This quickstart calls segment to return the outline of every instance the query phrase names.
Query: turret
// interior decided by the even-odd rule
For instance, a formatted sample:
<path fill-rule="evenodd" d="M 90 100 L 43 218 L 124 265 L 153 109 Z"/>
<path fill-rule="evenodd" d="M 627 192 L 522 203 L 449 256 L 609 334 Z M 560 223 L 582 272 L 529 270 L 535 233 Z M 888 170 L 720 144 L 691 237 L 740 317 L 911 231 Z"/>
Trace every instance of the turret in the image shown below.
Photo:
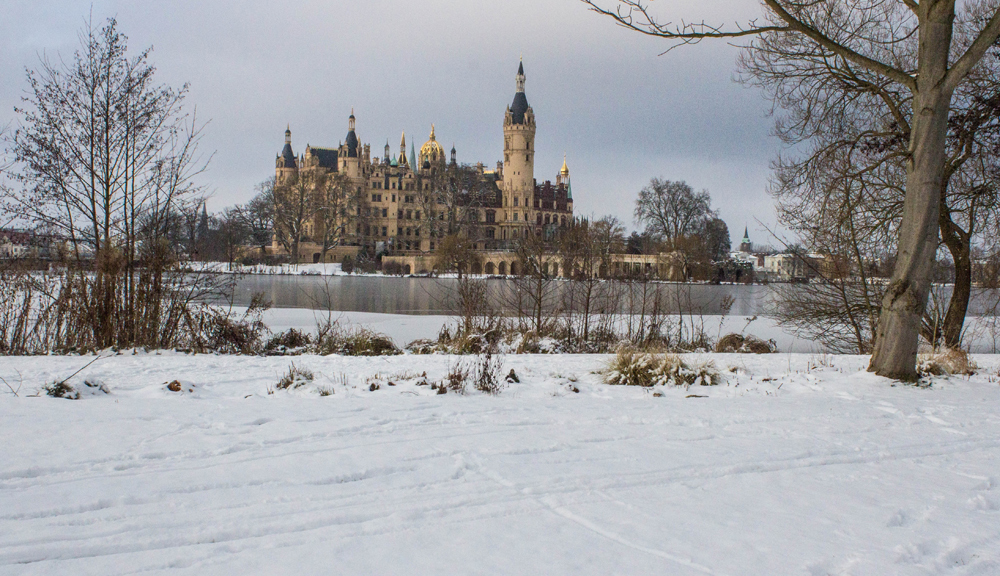
<path fill-rule="evenodd" d="M 398 165 L 402 166 L 407 164 L 406 153 L 406 146 L 405 131 L 403 131 L 401 139 L 399 159 L 398 160 Z"/>
<path fill-rule="evenodd" d="M 516 78 L 516 90 L 513 102 L 506 110 L 504 122 L 504 138 L 503 197 L 505 221 L 506 225 L 521 226 L 526 225 L 525 218 L 528 207 L 533 206 L 534 186 L 534 155 L 535 117 L 525 95 L 525 78 L 523 62 L 520 62 Z"/>
<path fill-rule="evenodd" d="M 296 159 L 291 144 L 291 135 L 290 126 L 287 126 L 285 133 L 285 142 L 281 154 L 278 155 L 276 163 L 276 168 L 287 168 L 292 169 L 296 168 Z"/>
<path fill-rule="evenodd" d="M 457 163 L 457 152 L 455 147 L 453 143 L 453 146 L 450 152 L 450 160 L 452 165 L 456 165 Z"/>
<path fill-rule="evenodd" d="M 383 159 L 385 164 L 388 165 L 390 161 L 390 153 L 391 155 L 390 146 L 388 140 L 387 141 L 384 150 L 384 159 Z"/>

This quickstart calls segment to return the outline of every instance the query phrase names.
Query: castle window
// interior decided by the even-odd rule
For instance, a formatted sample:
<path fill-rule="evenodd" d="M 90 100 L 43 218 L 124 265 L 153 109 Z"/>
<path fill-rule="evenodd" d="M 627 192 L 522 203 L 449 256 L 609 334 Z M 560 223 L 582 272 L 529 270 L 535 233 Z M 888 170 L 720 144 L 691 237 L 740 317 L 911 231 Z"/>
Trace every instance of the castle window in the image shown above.
<path fill-rule="evenodd" d="M 374 194 L 372 194 L 372 202 L 376 202 L 376 195 Z"/>
<path fill-rule="evenodd" d="M 518 221 L 518 213 L 515 212 L 513 215 L 513 219 L 514 221 Z"/>
<path fill-rule="evenodd" d="M 406 213 L 406 219 L 412 219 L 412 210 L 407 210 Z"/>
<path fill-rule="evenodd" d="M 527 154 L 526 157 L 526 161 L 529 162 L 531 161 L 531 157 L 530 154 Z"/>
<path fill-rule="evenodd" d="M 383 208 L 382 211 L 382 217 L 385 218 L 387 217 L 387 209 Z"/>
<path fill-rule="evenodd" d="M 420 235 L 420 230 L 419 228 L 415 228 L 414 231 L 414 236 L 419 237 Z"/>
<path fill-rule="evenodd" d="M 385 237 L 387 236 L 387 229 L 386 227 L 382 227 L 381 232 L 382 232 L 382 236 Z"/>
<path fill-rule="evenodd" d="M 415 212 L 415 218 L 416 220 L 420 220 L 420 212 L 419 210 Z"/>
<path fill-rule="evenodd" d="M 519 204 L 519 198 L 515 197 L 514 200 L 514 205 L 516 208 Z"/>
<path fill-rule="evenodd" d="M 432 242 L 430 242 L 430 250 L 434 250 L 435 248 L 435 244 L 432 240 Z"/>
<path fill-rule="evenodd" d="M 487 237 L 490 239 L 494 239 L 495 235 L 495 229 L 491 227 L 486 230 Z"/>

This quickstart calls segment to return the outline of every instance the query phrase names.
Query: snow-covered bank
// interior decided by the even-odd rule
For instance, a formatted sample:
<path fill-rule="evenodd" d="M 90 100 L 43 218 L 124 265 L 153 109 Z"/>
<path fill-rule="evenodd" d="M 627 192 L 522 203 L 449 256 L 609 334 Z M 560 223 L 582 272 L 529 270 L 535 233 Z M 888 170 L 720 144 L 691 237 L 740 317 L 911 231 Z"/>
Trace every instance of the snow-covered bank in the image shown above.
<path fill-rule="evenodd" d="M 1000 574 L 1000 358 L 979 356 L 980 376 L 936 380 L 930 389 L 899 386 L 861 371 L 867 358 L 780 354 L 767 356 L 711 355 L 719 369 L 736 368 L 719 387 L 649 390 L 605 386 L 596 375 L 606 356 L 508 356 L 504 363 L 521 377 L 498 397 L 437 395 L 413 378 L 441 379 L 457 359 L 441 356 L 267 358 L 167 355 L 114 356 L 95 363 L 72 380 L 109 387 L 80 401 L 23 397 L 45 383 L 68 376 L 89 360 L 81 357 L 0 358 L 0 376 L 14 384 L 22 378 L 21 398 L 0 393 L 0 574 L 555 574 L 760 574 Z M 268 392 L 292 361 L 316 374 L 313 383 L 297 390 Z M 380 388 L 371 392 L 368 378 L 379 374 Z M 175 379 L 184 386 L 179 393 L 165 389 Z"/>

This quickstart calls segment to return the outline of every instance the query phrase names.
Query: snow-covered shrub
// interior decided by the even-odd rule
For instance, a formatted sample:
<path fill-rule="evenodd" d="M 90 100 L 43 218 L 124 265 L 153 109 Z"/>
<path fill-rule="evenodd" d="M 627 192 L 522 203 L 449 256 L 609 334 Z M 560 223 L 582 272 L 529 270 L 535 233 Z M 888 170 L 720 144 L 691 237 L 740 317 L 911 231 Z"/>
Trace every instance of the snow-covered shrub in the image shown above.
<path fill-rule="evenodd" d="M 275 334 L 268 340 L 264 347 L 264 354 L 270 356 L 299 355 L 308 351 L 308 347 L 312 342 L 312 338 L 310 334 L 291 328 L 291 329 Z"/>
<path fill-rule="evenodd" d="M 80 393 L 71 385 L 64 381 L 60 382 L 54 382 L 44 387 L 46 395 L 56 398 L 62 398 L 74 400 L 80 399 Z"/>
<path fill-rule="evenodd" d="M 605 372 L 605 381 L 609 384 L 615 385 L 638 386 L 648 387 L 655 385 L 654 376 L 655 363 L 652 355 L 629 348 L 622 347 L 610 362 Z"/>
<path fill-rule="evenodd" d="M 650 387 L 658 385 L 669 385 L 682 386 L 701 385 L 705 386 L 716 385 L 720 382 L 721 376 L 713 363 L 689 364 L 679 356 L 672 354 L 657 355 L 628 348 L 622 348 L 611 361 L 604 373 L 607 384 Z"/>
<path fill-rule="evenodd" d="M 777 347 L 774 340 L 765 341 L 752 335 L 744 335 L 732 333 L 724 336 L 718 341 L 715 348 L 715 352 L 722 353 L 738 353 L 767 354 L 777 352 Z"/>
<path fill-rule="evenodd" d="M 299 367 L 292 363 L 288 371 L 278 382 L 275 388 L 283 390 L 299 388 L 310 383 L 314 380 L 314 375 L 310 370 Z"/>
<path fill-rule="evenodd" d="M 378 356 L 397 355 L 402 353 L 388 336 L 366 329 L 359 329 L 349 332 L 333 329 L 319 337 L 313 349 L 315 353 L 323 355 L 336 354 L 347 356 Z"/>
<path fill-rule="evenodd" d="M 710 386 L 717 385 L 722 377 L 712 361 L 701 364 L 688 364 L 681 357 L 670 354 L 666 354 L 654 362 L 653 374 L 654 384 L 661 385 L 689 386 L 694 385 Z"/>
<path fill-rule="evenodd" d="M 970 376 L 975 374 L 978 367 L 969 357 L 966 351 L 959 349 L 947 349 L 936 354 L 924 356 L 918 359 L 917 371 L 921 376 L 965 375 Z"/>

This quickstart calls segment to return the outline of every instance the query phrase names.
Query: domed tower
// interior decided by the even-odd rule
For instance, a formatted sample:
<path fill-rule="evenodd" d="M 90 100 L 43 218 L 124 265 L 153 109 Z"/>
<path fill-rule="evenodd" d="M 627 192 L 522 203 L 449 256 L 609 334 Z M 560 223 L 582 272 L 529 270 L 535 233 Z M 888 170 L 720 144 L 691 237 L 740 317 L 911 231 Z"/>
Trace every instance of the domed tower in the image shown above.
<path fill-rule="evenodd" d="M 534 185 L 534 140 L 536 129 L 534 113 L 525 96 L 525 73 L 521 61 L 516 78 L 516 93 L 512 104 L 507 108 L 504 121 L 504 139 L 503 200 L 506 225 L 515 229 L 527 225 L 525 221 L 529 211 L 529 207 L 533 205 Z M 514 237 L 508 232 L 507 238 Z"/>
<path fill-rule="evenodd" d="M 291 145 L 291 132 L 290 127 L 286 128 L 285 137 L 285 142 L 282 151 L 276 158 L 276 178 L 279 182 L 295 174 L 298 168 L 298 163 Z"/>
<path fill-rule="evenodd" d="M 429 169 L 433 166 L 442 165 L 446 162 L 445 152 L 441 144 L 436 141 L 435 128 L 433 124 L 428 141 L 424 144 L 420 150 L 419 159 L 419 167 L 425 169 Z"/>

